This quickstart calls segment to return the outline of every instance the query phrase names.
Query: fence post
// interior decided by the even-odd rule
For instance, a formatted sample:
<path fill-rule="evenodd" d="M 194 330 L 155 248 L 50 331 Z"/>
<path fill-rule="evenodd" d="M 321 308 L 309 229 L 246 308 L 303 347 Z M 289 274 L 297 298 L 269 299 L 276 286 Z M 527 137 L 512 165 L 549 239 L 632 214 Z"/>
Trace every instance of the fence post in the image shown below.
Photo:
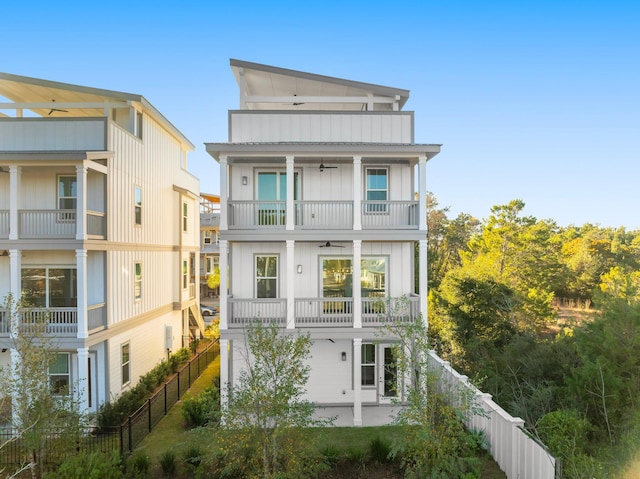
<path fill-rule="evenodd" d="M 131 416 L 129 416 L 128 419 L 128 446 L 129 452 L 132 452 L 132 433 L 131 420 Z"/>
<path fill-rule="evenodd" d="M 151 398 L 149 398 L 147 399 L 148 417 L 148 431 L 151 432 L 152 428 L 152 422 L 151 403 Z"/>
<path fill-rule="evenodd" d="M 166 417 L 167 413 L 167 382 L 165 382 L 164 387 L 164 414 Z"/>
<path fill-rule="evenodd" d="M 511 421 L 512 435 L 512 439 L 510 443 L 511 448 L 511 470 L 514 475 L 512 476 L 517 478 L 520 473 L 520 459 L 521 461 L 520 452 L 520 446 L 523 434 L 520 428 L 524 428 L 524 421 L 520 418 L 512 418 Z"/>

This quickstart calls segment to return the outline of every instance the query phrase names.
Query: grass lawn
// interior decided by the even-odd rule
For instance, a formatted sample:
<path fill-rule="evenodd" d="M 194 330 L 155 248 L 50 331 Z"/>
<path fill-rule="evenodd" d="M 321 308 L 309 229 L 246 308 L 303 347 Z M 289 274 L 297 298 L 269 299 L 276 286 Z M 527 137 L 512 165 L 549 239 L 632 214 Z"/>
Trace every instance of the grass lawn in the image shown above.
<path fill-rule="evenodd" d="M 313 440 L 316 444 L 316 448 L 321 451 L 329 445 L 332 450 L 338 451 L 340 455 L 350 456 L 359 451 L 365 453 L 369 450 L 370 442 L 378 437 L 390 441 L 402 436 L 402 428 L 397 426 L 380 426 L 378 427 L 347 427 L 313 428 Z M 152 464 L 157 464 L 160 456 L 167 451 L 174 451 L 179 457 L 180 451 L 192 439 L 190 434 L 184 429 L 180 400 L 159 423 L 153 431 L 141 442 L 136 451 L 147 455 L 151 458 Z M 320 479 L 353 479 L 361 477 L 369 479 L 397 479 L 404 477 L 392 466 L 379 465 L 375 467 L 359 465 L 348 468 L 337 468 L 322 475 Z M 219 374 L 219 358 L 216 358 L 190 388 L 186 395 L 197 395 L 217 378 Z M 489 455 L 483 456 L 483 468 L 482 479 L 505 479 L 506 477 Z"/>

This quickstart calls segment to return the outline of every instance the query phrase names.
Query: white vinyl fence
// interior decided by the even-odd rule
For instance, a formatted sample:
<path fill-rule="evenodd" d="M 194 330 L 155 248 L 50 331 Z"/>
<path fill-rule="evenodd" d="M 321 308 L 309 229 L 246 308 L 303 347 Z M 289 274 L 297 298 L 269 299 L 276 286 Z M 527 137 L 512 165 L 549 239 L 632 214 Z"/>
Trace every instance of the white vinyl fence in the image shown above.
<path fill-rule="evenodd" d="M 556 459 L 546 450 L 544 446 L 529 435 L 524 429 L 524 420 L 512 417 L 491 399 L 491 395 L 482 392 L 470 384 L 467 377 L 460 374 L 431 350 L 428 357 L 431 368 L 439 375 L 439 386 L 446 395 L 447 390 L 453 393 L 447 397 L 454 401 L 458 401 L 464 394 L 459 394 L 460 391 L 468 390 L 475 399 L 475 414 L 471 414 L 467 421 L 466 426 L 471 430 L 484 432 L 489 446 L 489 452 L 502 470 L 506 474 L 508 479 L 554 479 L 556 475 Z"/>

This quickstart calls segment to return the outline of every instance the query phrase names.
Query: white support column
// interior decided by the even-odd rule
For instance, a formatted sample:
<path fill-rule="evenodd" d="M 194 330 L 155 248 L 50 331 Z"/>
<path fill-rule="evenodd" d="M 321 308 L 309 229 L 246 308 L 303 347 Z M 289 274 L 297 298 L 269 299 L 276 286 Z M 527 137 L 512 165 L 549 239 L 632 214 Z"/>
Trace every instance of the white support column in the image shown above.
<path fill-rule="evenodd" d="M 362 166 L 361 157 L 357 156 L 353 158 L 353 230 L 362 230 Z"/>
<path fill-rule="evenodd" d="M 286 230 L 294 231 L 295 226 L 294 187 L 294 156 L 287 156 L 286 159 L 286 224 Z"/>
<path fill-rule="evenodd" d="M 87 235 L 86 219 L 87 215 L 87 174 L 88 168 L 83 165 L 76 167 L 76 187 L 77 191 L 76 206 L 76 240 L 87 240 Z"/>
<path fill-rule="evenodd" d="M 427 241 L 426 238 L 419 241 L 419 286 L 420 310 L 424 323 L 425 327 L 428 327 L 427 304 L 428 287 L 427 276 L 428 267 L 427 262 Z"/>
<path fill-rule="evenodd" d="M 287 278 L 286 287 L 287 309 L 287 320 L 286 329 L 295 329 L 295 251 L 295 240 L 286 240 L 286 272 Z"/>
<path fill-rule="evenodd" d="M 87 280 L 88 276 L 87 267 L 87 250 L 77 249 L 76 252 L 76 267 L 77 295 L 77 338 L 83 339 L 88 337 L 88 320 L 87 316 L 88 308 L 88 301 Z"/>
<path fill-rule="evenodd" d="M 362 426 L 362 397 L 361 374 L 361 354 L 362 338 L 353 338 L 353 370 L 354 392 L 354 403 L 353 408 L 354 426 Z"/>
<path fill-rule="evenodd" d="M 228 270 L 228 240 L 219 240 L 219 266 L 220 274 L 219 295 L 220 299 L 219 310 L 219 327 L 220 331 L 228 329 Z"/>
<path fill-rule="evenodd" d="M 219 170 L 220 180 L 220 221 L 219 230 L 224 231 L 228 230 L 228 171 L 227 156 L 221 155 L 219 159 L 220 171 Z"/>
<path fill-rule="evenodd" d="M 12 297 L 14 301 L 19 301 L 21 297 L 21 251 L 17 249 L 9 249 L 10 275 L 10 292 Z"/>
<path fill-rule="evenodd" d="M 418 168 L 418 220 L 419 230 L 424 231 L 426 236 L 427 228 L 427 223 L 426 200 L 427 195 L 426 180 L 426 163 L 427 159 L 426 156 L 419 157 Z"/>
<path fill-rule="evenodd" d="M 10 192 L 9 194 L 10 210 L 9 239 L 12 240 L 17 240 L 19 237 L 19 221 L 20 193 L 20 187 L 21 167 L 11 165 L 9 168 L 10 172 Z"/>
<path fill-rule="evenodd" d="M 229 349 L 230 341 L 226 339 L 220 339 L 220 393 L 221 409 L 222 413 L 221 422 L 224 426 L 225 420 L 225 415 L 228 399 L 229 373 Z"/>
<path fill-rule="evenodd" d="M 88 378 L 89 374 L 89 368 L 88 364 L 89 356 L 89 349 L 85 347 L 81 348 L 77 348 L 77 359 L 78 363 L 77 370 L 78 377 L 74 386 L 75 396 L 78 403 L 79 410 L 81 414 L 85 414 L 88 410 L 89 404 L 88 398 L 89 390 L 88 388 L 89 382 Z"/>
<path fill-rule="evenodd" d="M 353 314 L 353 328 L 362 328 L 362 303 L 361 280 L 361 240 L 353 240 L 353 257 L 352 270 Z"/>

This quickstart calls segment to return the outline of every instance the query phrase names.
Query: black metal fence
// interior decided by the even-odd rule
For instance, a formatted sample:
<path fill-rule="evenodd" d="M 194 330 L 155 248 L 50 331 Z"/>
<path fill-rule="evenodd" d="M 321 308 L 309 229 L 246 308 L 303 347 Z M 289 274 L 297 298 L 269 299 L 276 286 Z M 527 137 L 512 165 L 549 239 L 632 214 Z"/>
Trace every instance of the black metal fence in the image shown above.
<path fill-rule="evenodd" d="M 118 451 L 122 453 L 131 452 L 158 423 L 186 392 L 193 383 L 219 354 L 219 344 L 217 340 L 210 343 L 193 357 L 178 373 L 169 380 L 135 412 L 120 426 L 100 429 L 96 428 L 87 429 L 82 436 L 76 439 L 73 444 L 75 451 L 88 452 L 101 452 Z M 25 459 L 24 445 L 20 438 L 16 438 L 16 431 L 6 428 L 0 429 L 0 450 L 0 470 L 5 466 L 19 464 Z M 44 448 L 45 456 L 38 460 L 45 463 L 55 462 L 55 458 L 48 455 L 46 451 L 52 451 L 56 449 L 53 445 L 58 439 L 54 436 L 48 438 Z"/>

